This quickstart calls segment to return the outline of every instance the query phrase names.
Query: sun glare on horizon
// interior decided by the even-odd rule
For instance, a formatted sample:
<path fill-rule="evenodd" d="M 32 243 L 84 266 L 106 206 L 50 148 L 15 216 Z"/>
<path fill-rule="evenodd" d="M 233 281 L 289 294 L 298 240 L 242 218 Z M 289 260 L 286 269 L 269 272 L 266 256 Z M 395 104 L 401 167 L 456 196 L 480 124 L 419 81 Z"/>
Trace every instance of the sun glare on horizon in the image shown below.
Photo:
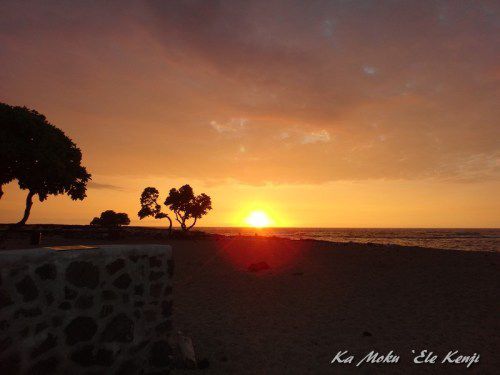
<path fill-rule="evenodd" d="M 245 220 L 245 221 L 249 226 L 259 228 L 267 227 L 271 224 L 271 220 L 265 212 L 258 210 L 260 211 L 252 211 L 249 215 Z"/>

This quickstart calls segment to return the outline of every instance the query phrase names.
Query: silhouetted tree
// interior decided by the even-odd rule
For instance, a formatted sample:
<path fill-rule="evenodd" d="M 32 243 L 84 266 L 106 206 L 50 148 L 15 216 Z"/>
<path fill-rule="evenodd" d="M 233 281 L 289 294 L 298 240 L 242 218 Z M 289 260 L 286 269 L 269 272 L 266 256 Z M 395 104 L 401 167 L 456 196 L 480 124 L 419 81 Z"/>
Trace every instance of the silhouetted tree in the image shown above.
<path fill-rule="evenodd" d="M 42 114 L 24 107 L 15 107 L 0 103 L 0 186 L 16 179 L 20 188 L 28 191 L 24 216 L 18 224 L 25 224 L 30 214 L 34 196 L 37 195 L 40 201 L 44 201 L 49 195 L 67 194 L 74 200 L 83 200 L 86 196 L 86 184 L 92 177 L 81 164 L 82 155 L 80 150 L 65 133 L 48 122 Z"/>
<path fill-rule="evenodd" d="M 0 103 L 0 200 L 3 195 L 3 185 L 9 183 L 15 179 L 15 171 L 19 169 L 20 164 L 25 152 L 24 148 L 25 144 L 23 137 L 17 136 L 12 132 L 19 122 L 30 122 L 30 115 L 24 109 L 17 107 L 12 107 L 4 103 Z"/>
<path fill-rule="evenodd" d="M 169 235 L 172 231 L 172 221 L 168 214 L 161 212 L 161 207 L 158 203 L 159 193 L 157 189 L 153 187 L 146 187 L 143 192 L 140 199 L 141 208 L 139 212 L 138 211 L 138 216 L 141 220 L 146 217 L 150 216 L 158 219 L 167 218 L 169 222 Z"/>
<path fill-rule="evenodd" d="M 193 190 L 190 185 L 184 185 L 178 190 L 174 188 L 170 190 L 169 194 L 164 203 L 170 210 L 174 212 L 176 220 L 180 224 L 183 231 L 187 231 L 192 228 L 201 217 L 207 214 L 208 211 L 212 209 L 211 202 L 211 198 L 207 195 L 203 193 L 195 197 Z M 191 219 L 194 221 L 189 226 L 186 222 Z"/>
<path fill-rule="evenodd" d="M 126 213 L 117 213 L 112 210 L 108 210 L 101 213 L 100 217 L 96 217 L 91 221 L 90 225 L 107 226 L 113 226 L 130 225 L 130 219 Z"/>

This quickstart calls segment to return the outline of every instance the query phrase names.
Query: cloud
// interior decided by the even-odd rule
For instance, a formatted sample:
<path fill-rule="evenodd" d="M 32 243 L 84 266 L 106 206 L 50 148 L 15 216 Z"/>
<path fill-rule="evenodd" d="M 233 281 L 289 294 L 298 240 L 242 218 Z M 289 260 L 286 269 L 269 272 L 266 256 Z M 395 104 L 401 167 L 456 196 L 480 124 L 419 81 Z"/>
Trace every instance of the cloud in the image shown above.
<path fill-rule="evenodd" d="M 306 144 L 323 143 L 327 143 L 331 141 L 331 136 L 328 131 L 324 129 L 316 130 L 310 130 L 306 128 L 297 125 L 292 127 L 285 130 L 280 131 L 275 137 L 279 140 L 289 144 L 293 143 L 298 144 Z"/>
<path fill-rule="evenodd" d="M 363 67 L 363 72 L 367 75 L 375 75 L 377 73 L 377 69 L 375 67 L 366 65 L 364 66 Z"/>
<path fill-rule="evenodd" d="M 368 1 L 307 2 L 295 0 L 239 1 L 194 0 L 161 2 L 6 2 L 0 22 L 0 100 L 36 108 L 70 135 L 82 149 L 88 167 L 93 173 L 127 175 L 161 174 L 169 178 L 228 178 L 246 182 L 311 183 L 342 180 L 447 178 L 459 180 L 462 174 L 479 179 L 499 179 L 500 171 L 474 155 L 492 155 L 498 151 L 500 107 L 497 99 L 500 95 L 498 59 L 500 4 L 458 1 L 420 2 L 382 2 Z M 238 153 L 238 144 L 244 144 L 246 152 Z"/>
<path fill-rule="evenodd" d="M 106 190 L 123 191 L 123 188 L 119 186 L 113 185 L 111 184 L 97 183 L 93 181 L 90 181 L 87 186 L 91 189 Z"/>
<path fill-rule="evenodd" d="M 246 127 L 248 123 L 248 120 L 244 118 L 233 118 L 226 122 L 218 122 L 214 120 L 210 121 L 210 126 L 218 133 L 220 134 L 236 136 L 241 135 L 241 133 Z"/>
<path fill-rule="evenodd" d="M 291 136 L 289 131 L 283 131 L 278 135 L 278 139 L 283 140 L 289 139 Z"/>
<path fill-rule="evenodd" d="M 325 130 L 320 130 L 322 131 L 308 133 L 303 136 L 302 141 L 303 144 L 320 143 L 325 143 L 330 141 L 330 134 Z"/>

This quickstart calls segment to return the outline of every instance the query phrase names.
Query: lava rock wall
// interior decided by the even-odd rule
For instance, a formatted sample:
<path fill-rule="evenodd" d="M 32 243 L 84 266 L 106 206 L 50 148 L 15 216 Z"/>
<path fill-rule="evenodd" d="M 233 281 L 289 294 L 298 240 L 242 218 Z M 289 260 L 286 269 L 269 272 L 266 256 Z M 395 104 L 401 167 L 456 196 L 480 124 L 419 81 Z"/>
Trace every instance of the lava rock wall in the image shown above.
<path fill-rule="evenodd" d="M 171 322 L 173 261 L 170 247 L 165 245 L 112 245 L 89 249 L 71 250 L 31 249 L 0 252 L 0 374 L 134 374 L 167 373 L 171 365 L 172 351 L 167 340 L 172 328 Z"/>

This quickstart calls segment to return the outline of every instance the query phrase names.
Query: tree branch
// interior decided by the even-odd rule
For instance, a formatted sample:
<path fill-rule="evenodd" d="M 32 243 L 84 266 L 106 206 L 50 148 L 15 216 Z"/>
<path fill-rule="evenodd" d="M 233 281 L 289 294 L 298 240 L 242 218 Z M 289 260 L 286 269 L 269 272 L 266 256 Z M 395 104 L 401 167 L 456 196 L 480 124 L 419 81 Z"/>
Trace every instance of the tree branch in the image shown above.
<path fill-rule="evenodd" d="M 187 228 L 190 229 L 196 224 L 197 220 L 196 216 L 194 219 L 194 222 Z"/>
<path fill-rule="evenodd" d="M 179 220 L 179 215 L 177 211 L 174 211 L 176 221 L 180 224 L 181 224 L 182 227 L 183 223 L 183 222 Z"/>

